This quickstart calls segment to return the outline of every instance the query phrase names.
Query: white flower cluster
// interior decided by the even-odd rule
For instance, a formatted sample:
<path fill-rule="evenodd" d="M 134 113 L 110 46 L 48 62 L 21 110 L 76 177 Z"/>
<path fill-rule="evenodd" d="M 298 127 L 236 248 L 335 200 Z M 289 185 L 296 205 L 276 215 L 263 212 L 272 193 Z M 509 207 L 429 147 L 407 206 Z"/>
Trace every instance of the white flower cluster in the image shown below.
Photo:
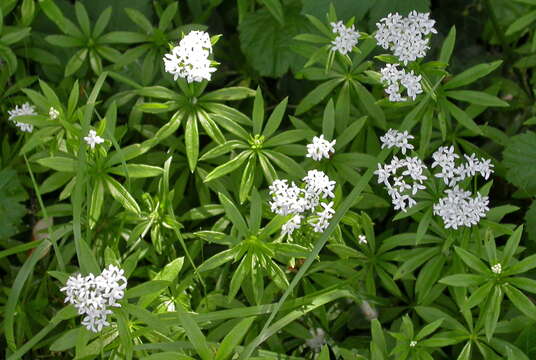
<path fill-rule="evenodd" d="M 382 83 L 386 86 L 385 92 L 389 95 L 389 100 L 393 102 L 402 102 L 407 101 L 407 97 L 402 97 L 401 85 L 406 89 L 407 96 L 413 100 L 415 100 L 417 96 L 423 92 L 422 87 L 420 82 L 422 78 L 421 75 L 415 75 L 413 71 L 407 72 L 403 69 L 400 70 L 396 67 L 400 64 L 386 64 L 386 66 L 380 70 Z"/>
<path fill-rule="evenodd" d="M 333 208 L 334 202 L 329 200 L 334 198 L 335 181 L 330 180 L 328 176 L 321 171 L 311 169 L 303 179 L 304 187 L 299 187 L 293 182 L 289 184 L 286 179 L 280 180 L 276 180 L 270 185 L 269 190 L 272 200 L 270 201 L 271 211 L 279 215 L 286 216 L 292 214 L 292 218 L 282 227 L 282 233 L 290 235 L 301 226 L 304 218 L 307 218 L 307 223 L 310 224 L 315 232 L 321 232 L 327 228 L 330 220 L 335 212 Z"/>
<path fill-rule="evenodd" d="M 491 268 L 492 272 L 496 274 L 501 274 L 502 270 L 502 267 L 500 263 L 498 263 L 494 265 Z"/>
<path fill-rule="evenodd" d="M 429 18 L 429 13 L 419 13 L 413 10 L 407 17 L 403 17 L 397 13 L 393 14 L 389 14 L 386 18 L 381 19 L 376 25 L 378 29 L 375 36 L 378 45 L 385 49 L 390 49 L 398 59 L 406 65 L 410 62 L 414 61 L 425 56 L 428 49 L 429 40 L 426 36 L 432 33 L 437 33 L 434 27 L 435 21 Z"/>
<path fill-rule="evenodd" d="M 457 184 L 453 189 L 444 190 L 448 197 L 441 198 L 438 203 L 434 204 L 433 209 L 434 215 L 440 216 L 443 220 L 446 229 L 450 228 L 457 229 L 462 226 L 469 227 L 477 224 L 486 215 L 489 210 L 489 200 L 487 196 L 481 196 L 478 192 L 476 197 L 472 198 L 470 191 L 461 190 Z"/>
<path fill-rule="evenodd" d="M 336 144 L 336 140 L 330 141 L 324 139 L 324 135 L 320 135 L 319 137 L 313 136 L 312 143 L 307 145 L 307 153 L 306 157 L 311 158 L 316 161 L 320 161 L 324 158 L 330 158 L 330 151 L 332 154 L 335 152 L 334 145 Z"/>
<path fill-rule="evenodd" d="M 406 151 L 414 149 L 413 145 L 407 141 L 411 140 L 415 138 L 406 131 L 402 132 L 394 129 L 389 129 L 384 135 L 379 138 L 382 143 L 381 149 L 387 148 L 389 149 L 395 147 L 401 149 L 401 153 L 405 155 Z"/>
<path fill-rule="evenodd" d="M 26 102 L 19 107 L 18 105 L 13 109 L 8 111 L 9 116 L 8 120 L 13 121 L 16 127 L 17 127 L 22 131 L 31 133 L 33 130 L 33 125 L 16 121 L 17 116 L 33 115 L 37 115 L 37 113 L 34 106 Z"/>
<path fill-rule="evenodd" d="M 60 290 L 66 294 L 65 302 L 69 302 L 74 305 L 80 315 L 85 315 L 82 321 L 82 325 L 92 332 L 100 332 L 104 326 L 108 326 L 107 315 L 112 314 L 110 307 L 119 307 L 121 306 L 117 301 L 123 298 L 127 284 L 127 280 L 124 275 L 124 271 L 115 266 L 111 265 L 105 269 L 97 276 L 90 274 L 84 277 L 79 274 L 69 276 L 66 285 Z"/>
<path fill-rule="evenodd" d="M 342 21 L 335 22 L 331 23 L 333 33 L 337 34 L 337 37 L 331 42 L 333 51 L 337 51 L 343 55 L 345 55 L 352 51 L 353 47 L 357 45 L 360 34 L 355 30 L 354 25 L 349 26 L 351 27 L 346 27 Z"/>
<path fill-rule="evenodd" d="M 212 46 L 209 34 L 203 31 L 190 31 L 179 43 L 179 45 L 173 48 L 170 53 L 164 56 L 165 71 L 173 75 L 175 81 L 178 78 L 185 78 L 189 83 L 194 82 L 200 82 L 205 79 L 210 81 L 212 72 L 216 71 L 216 68 L 212 66 L 209 56 L 212 52 Z"/>
<path fill-rule="evenodd" d="M 486 181 L 493 172 L 493 165 L 490 160 L 478 159 L 475 154 L 469 155 L 464 155 L 465 160 L 466 161 L 457 166 L 455 161 L 460 157 L 454 153 L 454 146 L 448 147 L 440 147 L 432 156 L 434 161 L 431 168 L 440 167 L 441 171 L 434 175 L 439 178 L 442 178 L 447 186 L 452 187 L 467 178 L 472 177 L 479 173 Z"/>
<path fill-rule="evenodd" d="M 309 329 L 309 332 L 312 338 L 306 339 L 306 345 L 316 352 L 320 352 L 322 348 L 326 343 L 326 335 L 325 331 L 321 328 L 318 328 L 314 329 Z"/>
<path fill-rule="evenodd" d="M 435 174 L 434 176 L 442 179 L 449 189 L 445 190 L 447 197 L 442 198 L 434 206 L 434 214 L 442 217 L 445 227 L 456 229 L 461 226 L 470 227 L 477 224 L 486 214 L 489 210 L 489 197 L 478 194 L 472 199 L 471 192 L 460 189 L 459 183 L 474 176 L 478 173 L 487 180 L 493 172 L 493 165 L 490 160 L 481 159 L 477 158 L 475 154 L 468 155 L 464 154 L 464 161 L 457 165 L 455 160 L 460 158 L 459 154 L 454 153 L 454 147 L 441 147 L 433 153 L 432 157 L 434 161 L 431 168 L 439 167 L 441 171 Z"/>
<path fill-rule="evenodd" d="M 87 136 L 85 137 L 84 138 L 85 142 L 90 146 L 92 150 L 94 149 L 96 144 L 100 144 L 104 142 L 104 140 L 102 137 L 98 136 L 95 130 L 90 130 Z"/>
<path fill-rule="evenodd" d="M 60 114 L 58 110 L 53 107 L 50 107 L 49 112 L 49 116 L 51 120 L 56 120 L 59 116 Z"/>
<path fill-rule="evenodd" d="M 422 182 L 428 178 L 423 172 L 426 168 L 425 164 L 417 157 L 407 157 L 403 159 L 398 159 L 395 155 L 390 164 L 382 165 L 378 163 L 378 169 L 374 172 L 378 177 L 378 183 L 384 184 L 391 198 L 395 210 L 400 210 L 405 211 L 416 204 L 414 197 L 419 190 L 426 189 Z"/>

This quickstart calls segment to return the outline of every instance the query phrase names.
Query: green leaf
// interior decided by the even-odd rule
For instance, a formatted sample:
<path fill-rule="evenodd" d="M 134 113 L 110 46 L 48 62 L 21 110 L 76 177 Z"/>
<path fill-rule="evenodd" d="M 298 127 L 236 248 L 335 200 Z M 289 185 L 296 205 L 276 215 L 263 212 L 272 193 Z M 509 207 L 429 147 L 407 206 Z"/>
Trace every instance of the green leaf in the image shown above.
<path fill-rule="evenodd" d="M 505 149 L 503 153 L 503 165 L 507 168 L 506 179 L 511 183 L 518 187 L 522 190 L 530 194 L 536 194 L 536 133 L 528 131 L 529 132 L 511 137 L 509 144 Z"/>
<path fill-rule="evenodd" d="M 444 41 L 440 52 L 439 61 L 446 64 L 449 64 L 454 47 L 456 38 L 456 27 L 452 26 L 447 36 Z"/>
<path fill-rule="evenodd" d="M 502 260 L 502 265 L 507 266 L 510 262 L 513 256 L 517 250 L 523 233 L 523 225 L 520 225 L 515 231 L 509 238 L 504 248 Z"/>
<path fill-rule="evenodd" d="M 460 124 L 470 130 L 482 136 L 482 131 L 470 116 L 464 111 L 452 103 L 447 100 L 445 103 L 449 111 Z"/>
<path fill-rule="evenodd" d="M 277 21 L 282 25 L 284 25 L 285 21 L 284 20 L 284 11 L 280 1 L 278 0 L 260 0 L 267 8 Z"/>
<path fill-rule="evenodd" d="M 353 81 L 352 84 L 355 91 L 360 102 L 364 107 L 372 119 L 376 120 L 377 124 L 383 129 L 386 129 L 387 127 L 385 115 L 382 109 L 376 104 L 376 100 L 368 90 L 361 84 L 359 82 Z"/>
<path fill-rule="evenodd" d="M 342 79 L 331 79 L 319 85 L 303 98 L 298 105 L 296 109 L 296 115 L 302 114 L 309 110 L 314 106 L 318 104 L 326 98 L 329 94 L 333 92 L 334 88 L 341 83 Z"/>
<path fill-rule="evenodd" d="M 470 84 L 479 79 L 487 75 L 496 69 L 502 64 L 502 60 L 500 60 L 490 63 L 485 63 L 474 66 L 455 76 L 446 83 L 443 87 L 445 90 L 450 89 L 461 87 Z"/>
<path fill-rule="evenodd" d="M 241 100 L 250 97 L 255 96 L 256 92 L 253 90 L 246 87 L 227 87 L 220 89 L 205 94 L 199 99 L 202 101 L 226 101 Z"/>
<path fill-rule="evenodd" d="M 334 104 L 332 99 L 330 99 L 324 110 L 322 125 L 322 133 L 326 139 L 330 140 L 334 137 L 335 123 L 335 109 Z"/>
<path fill-rule="evenodd" d="M 75 11 L 76 17 L 83 33 L 88 37 L 89 37 L 91 33 L 89 16 L 82 2 L 78 1 L 75 4 Z"/>
<path fill-rule="evenodd" d="M 443 321 L 443 319 L 440 319 L 428 324 L 420 330 L 418 334 L 415 336 L 415 340 L 419 341 L 419 340 L 423 339 L 434 332 L 435 331 L 440 327 Z"/>
<path fill-rule="evenodd" d="M 503 296 L 501 289 L 498 286 L 494 288 L 493 295 L 489 297 L 489 301 L 487 305 L 484 309 L 485 313 L 485 331 L 488 342 L 490 341 L 495 331 L 500 314 L 501 304 Z"/>
<path fill-rule="evenodd" d="M 73 173 L 76 172 L 77 162 L 73 159 L 69 157 L 63 156 L 55 156 L 53 157 L 44 158 L 36 160 L 36 162 L 43 166 L 50 168 L 57 171 Z"/>
<path fill-rule="evenodd" d="M 136 32 L 120 31 L 114 31 L 105 34 L 98 39 L 99 44 L 115 44 L 119 43 L 126 44 L 133 44 L 138 43 L 145 42 L 149 39 L 145 34 L 141 34 Z"/>
<path fill-rule="evenodd" d="M 134 178 L 142 178 L 159 176 L 163 174 L 163 169 L 159 167 L 149 165 L 141 164 L 128 164 L 124 165 L 120 165 L 116 167 L 109 169 L 108 172 L 125 177 Z"/>
<path fill-rule="evenodd" d="M 506 269 L 505 274 L 512 275 L 524 273 L 536 268 L 536 254 L 527 257 L 511 266 Z"/>
<path fill-rule="evenodd" d="M 450 275 L 442 278 L 439 282 L 446 285 L 457 287 L 471 287 L 478 286 L 487 279 L 483 275 L 463 274 L 456 274 L 454 275 Z"/>
<path fill-rule="evenodd" d="M 22 202 L 27 199 L 27 195 L 19 179 L 15 170 L 8 168 L 0 170 L 0 215 L 0 239 L 6 239 L 16 234 L 17 233 L 23 217 L 26 213 L 26 209 Z"/>
<path fill-rule="evenodd" d="M 256 91 L 256 94 L 253 107 L 253 114 L 252 118 L 253 124 L 253 134 L 256 135 L 261 133 L 263 123 L 264 119 L 264 100 L 259 86 Z"/>
<path fill-rule="evenodd" d="M 256 163 L 256 157 L 252 155 L 249 159 L 244 169 L 240 186 L 239 195 L 239 200 L 242 205 L 248 198 L 252 188 L 255 177 Z"/>
<path fill-rule="evenodd" d="M 355 17 L 355 20 L 358 21 L 362 19 L 370 8 L 375 4 L 375 0 L 363 0 L 359 1 L 351 0 L 339 0 L 335 1 L 325 0 L 303 0 L 302 14 L 308 14 L 320 19 L 324 19 L 329 10 L 330 4 L 333 4 L 337 14 L 338 18 L 344 21 L 348 21 L 351 17 Z"/>
<path fill-rule="evenodd" d="M 261 76 L 279 77 L 289 70 L 298 71 L 305 61 L 298 55 L 292 51 L 291 47 L 298 42 L 293 38 L 297 35 L 307 30 L 310 26 L 307 20 L 300 15 L 301 4 L 297 3 L 293 3 L 285 7 L 285 21 L 284 25 L 278 22 L 267 9 L 260 9 L 253 13 L 249 13 L 238 26 L 241 47 L 253 68 L 259 72 Z"/>
<path fill-rule="evenodd" d="M 217 193 L 221 204 L 224 206 L 226 214 L 229 219 L 236 226 L 243 236 L 246 236 L 249 232 L 246 222 L 241 214 L 238 209 L 231 200 L 222 193 Z"/>
<path fill-rule="evenodd" d="M 208 271 L 216 268 L 234 259 L 235 255 L 241 250 L 237 247 L 231 249 L 225 250 L 220 252 L 208 259 L 199 266 L 197 270 L 200 272 Z"/>
<path fill-rule="evenodd" d="M 130 8 L 125 8 L 124 10 L 127 14 L 127 15 L 132 21 L 135 24 L 142 29 L 145 33 L 149 34 L 153 32 L 153 27 L 151 23 L 141 12 L 136 9 Z"/>
<path fill-rule="evenodd" d="M 536 307 L 533 302 L 526 297 L 522 292 L 515 288 L 507 284 L 504 284 L 503 287 L 504 292 L 516 308 L 521 312 L 530 318 L 536 321 Z"/>
<path fill-rule="evenodd" d="M 199 136 L 196 116 L 191 114 L 188 118 L 185 128 L 185 137 L 186 151 L 189 167 L 192 174 L 195 170 L 196 166 L 199 152 Z"/>
<path fill-rule="evenodd" d="M 534 10 L 520 17 L 513 22 L 507 29 L 505 35 L 508 36 L 513 34 L 519 31 L 527 29 L 532 23 L 536 21 L 536 10 Z"/>
<path fill-rule="evenodd" d="M 183 310 L 181 306 L 177 308 L 180 315 L 180 321 L 185 331 L 188 338 L 197 352 L 200 357 L 204 360 L 212 360 L 214 355 L 208 346 L 206 339 L 197 324 L 191 316 L 191 315 Z"/>
<path fill-rule="evenodd" d="M 233 353 L 244 337 L 247 333 L 252 324 L 256 317 L 249 317 L 243 319 L 226 335 L 221 344 L 215 356 L 215 360 L 225 360 L 229 358 Z"/>
<path fill-rule="evenodd" d="M 469 310 L 478 305 L 484 302 L 487 297 L 491 294 L 491 292 L 495 285 L 493 282 L 487 282 L 474 291 L 471 295 L 463 305 L 461 309 L 463 311 Z"/>
<path fill-rule="evenodd" d="M 276 107 L 273 111 L 268 119 L 265 127 L 262 133 L 262 135 L 268 138 L 278 129 L 280 125 L 284 115 L 287 105 L 288 101 L 288 97 L 284 98 Z"/>
<path fill-rule="evenodd" d="M 166 31 L 168 28 L 172 23 L 173 19 L 177 12 L 178 8 L 178 3 L 176 2 L 172 2 L 172 3 L 168 5 L 161 15 L 160 18 L 158 26 L 159 30 L 164 31 Z"/>
<path fill-rule="evenodd" d="M 121 184 L 111 177 L 107 176 L 105 179 L 105 182 L 110 193 L 124 208 L 137 214 L 141 214 L 141 209 L 133 197 Z"/>
<path fill-rule="evenodd" d="M 96 38 L 100 37 L 100 36 L 104 31 L 108 25 L 111 17 L 112 12 L 112 8 L 109 6 L 100 14 L 95 24 L 93 31 L 93 37 Z"/>
<path fill-rule="evenodd" d="M 465 264 L 477 272 L 484 274 L 489 274 L 490 270 L 479 258 L 460 247 L 455 246 L 455 252 Z"/>
<path fill-rule="evenodd" d="M 393 278 L 395 280 L 399 279 L 405 276 L 414 270 L 428 260 L 438 252 L 438 248 L 418 248 L 408 253 L 408 258 L 398 269 Z"/>
<path fill-rule="evenodd" d="M 19 301 L 19 297 L 26 281 L 33 271 L 38 261 L 48 252 L 51 245 L 49 241 L 45 240 L 32 253 L 25 261 L 22 267 L 17 272 L 13 284 L 11 285 L 7 301 L 3 310 L 3 314 L 4 324 L 3 323 L 5 339 L 9 349 L 14 350 L 18 347 L 15 339 L 14 324 L 16 307 Z"/>
<path fill-rule="evenodd" d="M 501 100 L 495 96 L 488 94 L 484 92 L 467 90 L 458 90 L 454 91 L 446 91 L 445 95 L 451 98 L 462 101 L 467 102 L 478 105 L 486 106 L 507 107 L 510 105 L 506 102 Z"/>
<path fill-rule="evenodd" d="M 251 155 L 253 153 L 249 150 L 240 153 L 235 157 L 227 162 L 217 167 L 208 174 L 204 179 L 205 183 L 212 181 L 232 172 L 239 168 Z"/>
<path fill-rule="evenodd" d="M 125 299 L 138 298 L 144 296 L 150 296 L 154 294 L 157 296 L 161 292 L 169 286 L 170 281 L 164 280 L 152 280 L 146 282 L 127 289 L 125 293 Z"/>
<path fill-rule="evenodd" d="M 240 262 L 237 268 L 233 273 L 229 287 L 229 292 L 228 296 L 229 300 L 234 299 L 240 288 L 246 275 L 248 274 L 251 268 L 252 256 L 251 254 L 247 254 Z"/>
<path fill-rule="evenodd" d="M 78 51 L 71 57 L 65 68 L 65 77 L 69 76 L 73 74 L 81 67 L 88 55 L 88 50 L 86 49 L 82 49 Z"/>

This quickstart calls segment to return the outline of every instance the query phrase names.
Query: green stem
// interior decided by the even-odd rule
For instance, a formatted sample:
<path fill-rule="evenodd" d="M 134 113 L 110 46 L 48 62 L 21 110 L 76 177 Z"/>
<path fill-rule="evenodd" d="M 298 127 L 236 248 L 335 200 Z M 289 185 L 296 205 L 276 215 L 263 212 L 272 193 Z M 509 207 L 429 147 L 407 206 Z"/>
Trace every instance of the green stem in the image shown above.
<path fill-rule="evenodd" d="M 58 263 L 59 268 L 63 272 L 65 272 L 65 264 L 62 256 L 57 244 L 52 227 L 52 219 L 48 215 L 46 208 L 43 201 L 36 181 L 32 170 L 28 160 L 25 154 L 23 154 L 24 159 L 32 182 L 36 196 L 38 200 L 39 204 L 45 220 L 48 222 L 48 232 L 49 238 L 52 244 Z"/>

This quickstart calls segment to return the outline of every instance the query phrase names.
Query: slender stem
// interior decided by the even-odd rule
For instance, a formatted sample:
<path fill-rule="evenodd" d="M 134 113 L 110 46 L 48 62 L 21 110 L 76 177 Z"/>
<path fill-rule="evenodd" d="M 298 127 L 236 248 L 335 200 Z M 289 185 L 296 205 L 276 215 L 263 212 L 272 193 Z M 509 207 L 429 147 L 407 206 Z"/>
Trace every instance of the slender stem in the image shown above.
<path fill-rule="evenodd" d="M 53 246 L 56 257 L 57 257 L 58 265 L 61 271 L 65 272 L 65 264 L 62 257 L 61 253 L 59 250 L 52 228 L 52 218 L 49 218 L 46 208 L 43 201 L 36 181 L 32 170 L 28 160 L 25 154 L 23 154 L 24 159 L 34 188 L 35 193 L 45 220 L 48 225 L 48 232 L 49 238 Z"/>

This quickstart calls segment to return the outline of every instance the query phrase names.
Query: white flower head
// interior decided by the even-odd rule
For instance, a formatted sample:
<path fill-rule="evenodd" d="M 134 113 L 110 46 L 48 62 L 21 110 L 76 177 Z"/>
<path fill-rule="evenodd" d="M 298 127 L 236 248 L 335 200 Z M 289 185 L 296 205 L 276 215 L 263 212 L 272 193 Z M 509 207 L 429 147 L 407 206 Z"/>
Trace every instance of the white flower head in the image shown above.
<path fill-rule="evenodd" d="M 60 114 L 58 110 L 53 107 L 50 107 L 49 111 L 49 115 L 50 119 L 54 120 L 57 119 Z"/>
<path fill-rule="evenodd" d="M 316 170 L 310 170 L 304 178 L 301 187 L 297 185 L 293 182 L 289 183 L 286 179 L 279 179 L 274 181 L 269 187 L 269 195 L 271 196 L 270 207 L 272 212 L 282 216 L 293 215 L 282 227 L 282 231 L 283 235 L 290 235 L 297 229 L 306 224 L 312 226 L 315 232 L 321 232 L 329 226 L 329 222 L 335 212 L 333 208 L 335 202 L 329 201 L 335 197 L 333 192 L 337 183 L 331 180 L 324 172 Z"/>
<path fill-rule="evenodd" d="M 312 349 L 313 351 L 318 352 L 321 350 L 322 346 L 326 344 L 326 336 L 325 331 L 321 328 L 317 328 L 315 329 L 310 329 L 309 331 L 311 335 L 311 338 L 307 339 L 306 340 L 306 345 Z"/>
<path fill-rule="evenodd" d="M 439 168 L 440 172 L 436 173 L 434 176 L 442 179 L 447 186 L 453 187 L 466 179 L 473 177 L 478 173 L 487 180 L 493 172 L 493 168 L 494 166 L 489 159 L 477 158 L 475 154 L 467 155 L 462 156 L 464 159 L 457 165 L 455 161 L 461 157 L 454 152 L 454 146 L 447 147 L 443 146 L 432 154 L 434 161 L 431 168 Z"/>
<path fill-rule="evenodd" d="M 401 149 L 402 154 L 406 154 L 406 151 L 414 149 L 413 145 L 408 142 L 415 138 L 406 131 L 402 132 L 394 129 L 389 129 L 384 135 L 379 138 L 382 143 L 381 149 L 385 148 L 389 149 L 395 147 Z"/>
<path fill-rule="evenodd" d="M 502 265 L 499 263 L 496 264 L 491 267 L 492 272 L 496 274 L 501 274 L 502 270 Z"/>
<path fill-rule="evenodd" d="M 366 236 L 362 234 L 361 233 L 358 237 L 358 243 L 364 245 L 368 244 Z"/>
<path fill-rule="evenodd" d="M 403 159 L 393 156 L 391 163 L 383 165 L 378 163 L 378 169 L 374 172 L 378 177 L 378 184 L 384 184 L 387 191 L 390 196 L 395 210 L 407 211 L 407 209 L 417 204 L 413 197 L 419 191 L 425 189 L 423 182 L 428 178 L 424 173 L 426 166 L 420 158 L 416 157 L 407 157 Z M 385 147 L 396 146 L 398 140 L 394 136 L 394 132 L 383 140 Z M 401 134 L 405 136 L 409 136 L 406 134 Z"/>
<path fill-rule="evenodd" d="M 194 82 L 200 82 L 204 80 L 211 80 L 211 75 L 216 69 L 212 64 L 209 56 L 212 52 L 212 46 L 209 34 L 203 31 L 190 31 L 179 43 L 179 45 L 173 48 L 170 53 L 165 55 L 163 59 L 165 66 L 165 71 L 173 75 L 175 81 L 179 78 L 185 78 L 189 83 Z"/>
<path fill-rule="evenodd" d="M 311 158 L 316 161 L 320 161 L 324 158 L 329 158 L 331 153 L 332 155 L 335 151 L 334 146 L 337 140 L 329 141 L 325 139 L 323 134 L 318 137 L 313 137 L 312 143 L 307 145 L 307 153 L 306 157 Z"/>
<path fill-rule="evenodd" d="M 413 348 L 414 347 L 417 345 L 417 341 L 414 341 L 414 340 L 410 342 L 409 346 Z"/>
<path fill-rule="evenodd" d="M 446 197 L 439 199 L 438 203 L 433 205 L 433 211 L 434 215 L 440 216 L 443 220 L 446 229 L 450 228 L 457 229 L 460 227 L 471 227 L 478 224 L 481 218 L 485 217 L 489 209 L 489 198 L 486 196 L 481 196 L 478 192 L 476 197 L 471 197 L 471 192 L 462 190 L 457 184 L 453 189 L 445 189 Z"/>
<path fill-rule="evenodd" d="M 346 27 L 342 21 L 336 23 L 332 22 L 331 24 L 333 33 L 337 33 L 337 37 L 331 42 L 333 51 L 337 51 L 343 55 L 345 55 L 352 51 L 353 47 L 357 45 L 360 35 L 358 31 L 356 31 L 354 25 L 349 26 L 351 27 Z"/>
<path fill-rule="evenodd" d="M 415 101 L 417 96 L 423 92 L 421 82 L 422 77 L 419 75 L 415 75 L 413 71 L 407 72 L 403 69 L 400 70 L 396 67 L 400 64 L 386 64 L 386 66 L 380 70 L 382 83 L 386 86 L 385 91 L 389 96 L 389 101 L 394 102 L 403 102 L 407 101 L 407 98 L 402 96 L 403 89 L 401 87 L 405 88 L 408 97 Z"/>
<path fill-rule="evenodd" d="M 14 109 L 8 110 L 9 117 L 8 120 L 13 121 L 16 127 L 22 131 L 31 133 L 33 130 L 33 125 L 31 124 L 23 123 L 16 120 L 17 116 L 37 115 L 37 113 L 34 106 L 26 102 L 19 107 L 18 104 Z"/>
<path fill-rule="evenodd" d="M 429 13 L 419 13 L 413 10 L 407 17 L 403 17 L 397 13 L 388 15 L 387 17 L 381 19 L 376 25 L 378 29 L 375 35 L 378 45 L 385 49 L 390 49 L 398 59 L 406 65 L 410 62 L 414 61 L 425 56 L 429 46 L 429 41 L 428 34 L 437 33 L 434 27 L 435 21 L 429 18 Z"/>
<path fill-rule="evenodd" d="M 95 130 L 90 130 L 88 134 L 88 136 L 84 137 L 85 142 L 92 148 L 90 149 L 94 149 L 96 144 L 100 144 L 104 142 L 104 140 L 102 137 L 98 136 Z"/>
<path fill-rule="evenodd" d="M 112 265 L 110 265 L 97 276 L 90 274 L 84 277 L 79 274 L 71 275 L 68 279 L 65 287 L 60 290 L 66 294 L 65 301 L 74 305 L 80 315 L 85 315 L 81 323 L 89 330 L 93 332 L 100 332 L 104 327 L 108 326 L 107 316 L 113 312 L 108 307 L 119 307 L 121 306 L 117 301 L 122 299 L 127 285 L 127 280 L 122 269 Z"/>

